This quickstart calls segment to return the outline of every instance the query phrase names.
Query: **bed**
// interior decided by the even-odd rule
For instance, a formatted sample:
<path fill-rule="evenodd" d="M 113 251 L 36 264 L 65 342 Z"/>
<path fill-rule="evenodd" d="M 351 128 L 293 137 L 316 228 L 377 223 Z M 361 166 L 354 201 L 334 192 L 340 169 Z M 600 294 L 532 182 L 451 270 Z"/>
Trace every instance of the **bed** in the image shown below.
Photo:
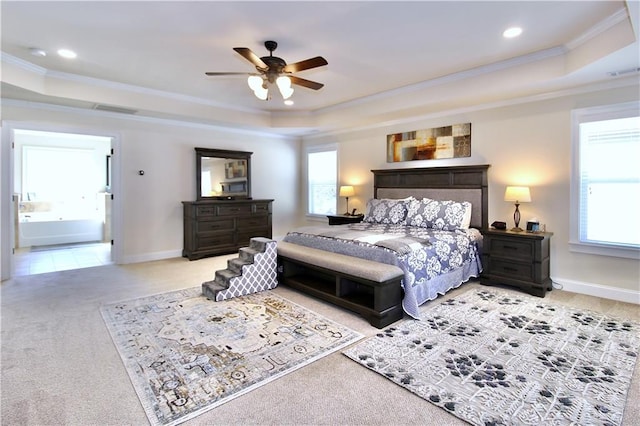
<path fill-rule="evenodd" d="M 481 271 L 482 230 L 488 228 L 488 165 L 470 166 L 372 170 L 374 177 L 374 199 L 368 202 L 364 222 L 356 224 L 304 227 L 290 231 L 278 245 L 278 277 L 280 282 L 360 313 L 375 326 L 381 328 L 403 317 L 404 313 L 416 318 L 420 317 L 419 306 L 479 275 Z"/>

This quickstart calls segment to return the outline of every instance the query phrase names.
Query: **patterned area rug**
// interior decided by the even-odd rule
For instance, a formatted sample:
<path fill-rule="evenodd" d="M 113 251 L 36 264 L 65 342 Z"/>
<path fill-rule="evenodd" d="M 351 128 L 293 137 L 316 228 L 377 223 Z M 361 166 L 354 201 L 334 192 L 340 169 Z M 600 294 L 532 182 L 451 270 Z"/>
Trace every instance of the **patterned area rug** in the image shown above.
<path fill-rule="evenodd" d="M 422 321 L 408 320 L 391 327 L 343 352 L 350 358 L 458 417 L 474 425 L 500 425 L 583 424 L 619 425 L 622 419 L 626 396 L 637 360 L 640 343 L 640 323 L 615 319 L 602 314 L 546 304 L 542 299 L 480 289 L 469 291 L 425 310 Z"/>
<path fill-rule="evenodd" d="M 104 306 L 102 314 L 146 413 L 152 425 L 169 425 L 178 424 L 338 350 L 359 339 L 363 336 L 268 291 L 219 302 L 210 301 L 201 295 L 201 288 L 197 287 Z"/>

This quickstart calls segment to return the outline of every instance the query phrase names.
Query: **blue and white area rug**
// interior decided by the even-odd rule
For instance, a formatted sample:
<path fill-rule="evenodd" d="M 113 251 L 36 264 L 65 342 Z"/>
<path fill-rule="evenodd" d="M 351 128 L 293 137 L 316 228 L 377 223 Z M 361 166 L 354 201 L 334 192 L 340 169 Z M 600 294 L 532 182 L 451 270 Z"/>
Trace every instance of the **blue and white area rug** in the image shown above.
<path fill-rule="evenodd" d="M 388 327 L 376 335 L 346 350 L 345 355 L 456 416 L 474 425 L 500 425 L 584 424 L 621 425 L 627 393 L 637 361 L 640 342 L 640 323 L 616 319 L 603 314 L 548 304 L 542 299 L 494 290 L 473 289 L 423 311 L 423 321 L 407 320 Z"/>
<path fill-rule="evenodd" d="M 185 421 L 338 350 L 360 339 L 362 335 L 272 293 L 267 291 L 219 302 L 209 300 L 201 295 L 201 288 L 197 287 L 114 304 L 102 307 L 102 314 L 140 400 L 152 425 L 174 425 Z"/>

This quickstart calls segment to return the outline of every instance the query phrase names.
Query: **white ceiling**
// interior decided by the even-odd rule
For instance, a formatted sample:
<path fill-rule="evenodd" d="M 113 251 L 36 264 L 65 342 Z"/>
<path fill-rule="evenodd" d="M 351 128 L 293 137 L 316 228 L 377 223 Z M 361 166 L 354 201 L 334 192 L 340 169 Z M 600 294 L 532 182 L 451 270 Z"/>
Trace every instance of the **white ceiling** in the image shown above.
<path fill-rule="evenodd" d="M 447 98 L 456 87 L 463 87 L 471 100 L 475 89 L 461 83 L 450 89 L 437 91 L 438 87 L 456 81 L 468 82 L 483 76 L 475 88 L 490 82 L 492 100 L 514 95 L 529 95 L 610 80 L 608 72 L 638 68 L 640 63 L 638 49 L 638 1 L 510 1 L 318 2 L 168 1 L 114 2 L 2 1 L 2 97 L 87 108 L 97 103 L 130 108 L 142 115 L 170 117 L 174 115 L 161 99 L 178 101 L 176 116 L 237 126 L 243 113 L 249 126 L 298 129 L 324 128 L 323 122 L 336 122 L 330 115 L 352 110 L 396 96 L 407 98 L 407 93 L 419 93 L 434 109 L 448 107 Z M 268 102 L 256 99 L 243 76 L 207 77 L 204 71 L 254 72 L 254 67 L 231 48 L 248 47 L 261 57 L 268 54 L 263 44 L 265 40 L 275 40 L 280 45 L 274 54 L 290 63 L 321 55 L 328 61 L 328 66 L 300 72 L 297 76 L 326 84 L 319 92 L 295 86 L 294 106 L 286 107 L 277 93 Z M 502 32 L 513 24 L 523 28 L 523 34 L 517 39 L 503 39 Z M 54 52 L 63 47 L 77 51 L 75 60 L 62 59 Z M 47 57 L 32 56 L 30 47 L 47 51 Z M 488 101 L 486 92 L 473 102 Z M 525 65 L 531 75 L 516 70 Z M 496 74 L 495 80 L 485 80 L 488 74 Z M 418 109 L 420 100 L 411 105 Z"/>

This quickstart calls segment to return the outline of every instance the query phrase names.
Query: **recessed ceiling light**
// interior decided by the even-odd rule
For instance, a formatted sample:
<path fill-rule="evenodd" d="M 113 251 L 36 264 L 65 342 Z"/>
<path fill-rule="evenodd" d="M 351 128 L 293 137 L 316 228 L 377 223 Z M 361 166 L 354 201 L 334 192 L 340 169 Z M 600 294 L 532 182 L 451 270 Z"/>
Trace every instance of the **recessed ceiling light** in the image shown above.
<path fill-rule="evenodd" d="M 69 59 L 73 59 L 77 57 L 77 54 L 74 52 L 68 49 L 59 49 L 57 52 L 59 56 Z"/>
<path fill-rule="evenodd" d="M 513 38 L 519 36 L 522 32 L 522 28 L 518 27 L 513 27 L 506 29 L 503 33 L 503 37 L 508 38 Z"/>
<path fill-rule="evenodd" d="M 290 106 L 294 104 L 294 101 L 289 99 L 288 99 L 284 101 L 284 104 L 288 106 Z"/>

